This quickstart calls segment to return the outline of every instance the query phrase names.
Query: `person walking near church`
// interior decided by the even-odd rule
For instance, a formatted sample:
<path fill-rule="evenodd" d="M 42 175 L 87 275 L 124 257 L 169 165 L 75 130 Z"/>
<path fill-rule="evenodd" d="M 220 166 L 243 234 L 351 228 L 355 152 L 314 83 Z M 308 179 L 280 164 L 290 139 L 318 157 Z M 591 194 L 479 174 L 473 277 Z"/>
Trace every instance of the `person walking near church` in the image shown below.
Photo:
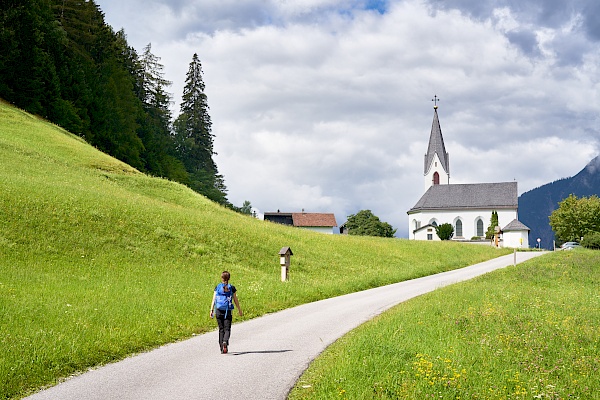
<path fill-rule="evenodd" d="M 221 275 L 221 282 L 215 288 L 211 304 L 210 315 L 211 318 L 216 317 L 219 330 L 219 344 L 222 355 L 228 352 L 229 341 L 231 332 L 232 316 L 233 310 L 237 307 L 239 316 L 244 316 L 236 294 L 237 290 L 235 286 L 229 284 L 230 274 L 228 271 L 223 271 Z"/>

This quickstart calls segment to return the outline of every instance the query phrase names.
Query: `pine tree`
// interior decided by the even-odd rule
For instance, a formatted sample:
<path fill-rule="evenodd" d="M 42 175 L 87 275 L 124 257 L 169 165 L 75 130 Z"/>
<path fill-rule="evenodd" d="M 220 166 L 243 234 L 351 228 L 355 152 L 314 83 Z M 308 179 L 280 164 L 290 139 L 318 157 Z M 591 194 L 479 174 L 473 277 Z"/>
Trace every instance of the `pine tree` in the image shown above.
<path fill-rule="evenodd" d="M 214 201 L 229 206 L 226 196 L 226 188 L 223 176 L 219 174 L 216 164 L 213 159 L 214 151 L 214 136 L 212 132 L 212 126 L 203 78 L 202 66 L 197 54 L 194 54 L 188 70 L 180 108 L 180 113 L 174 125 L 176 150 L 179 158 L 184 163 L 186 170 L 190 173 L 191 187 Z"/>

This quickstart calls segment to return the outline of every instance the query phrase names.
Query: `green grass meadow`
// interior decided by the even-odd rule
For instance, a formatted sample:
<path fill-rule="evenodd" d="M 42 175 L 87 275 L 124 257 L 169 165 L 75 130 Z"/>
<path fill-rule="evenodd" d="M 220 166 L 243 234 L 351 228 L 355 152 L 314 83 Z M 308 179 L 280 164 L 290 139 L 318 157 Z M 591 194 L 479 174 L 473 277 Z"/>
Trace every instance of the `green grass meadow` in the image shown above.
<path fill-rule="evenodd" d="M 600 251 L 576 250 L 555 253 L 432 292 L 401 304 L 348 334 L 327 349 L 309 368 L 299 380 L 290 395 L 291 399 L 600 399 Z"/>
<path fill-rule="evenodd" d="M 226 210 L 181 185 L 162 179 L 149 177 L 87 145 L 83 140 L 0 101 L 0 398 L 19 398 L 76 373 L 165 344 L 215 329 L 215 322 L 209 318 L 210 299 L 222 270 L 229 269 L 247 319 L 312 301 L 466 266 L 510 252 L 485 246 L 469 246 L 456 243 L 429 243 L 395 239 L 326 235 L 261 221 Z M 286 245 L 293 249 L 289 283 L 281 283 L 278 251 Z"/>

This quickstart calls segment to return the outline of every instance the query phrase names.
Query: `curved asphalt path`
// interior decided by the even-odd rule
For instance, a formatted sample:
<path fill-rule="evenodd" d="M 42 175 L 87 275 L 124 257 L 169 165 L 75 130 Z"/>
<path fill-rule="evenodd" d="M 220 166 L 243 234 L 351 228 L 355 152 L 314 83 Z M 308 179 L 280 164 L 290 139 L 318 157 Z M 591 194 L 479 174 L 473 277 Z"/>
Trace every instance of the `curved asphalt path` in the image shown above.
<path fill-rule="evenodd" d="M 265 399 L 284 399 L 309 363 L 328 346 L 346 333 L 396 304 L 447 285 L 470 279 L 479 275 L 514 264 L 513 254 L 464 268 L 311 303 L 233 325 L 229 355 L 219 354 L 218 333 L 215 331 L 131 357 L 119 362 L 107 365 L 72 378 L 56 386 L 33 395 L 28 399 L 95 400 L 205 399 L 228 398 Z M 517 264 L 545 253 L 541 252 L 516 253 Z"/>

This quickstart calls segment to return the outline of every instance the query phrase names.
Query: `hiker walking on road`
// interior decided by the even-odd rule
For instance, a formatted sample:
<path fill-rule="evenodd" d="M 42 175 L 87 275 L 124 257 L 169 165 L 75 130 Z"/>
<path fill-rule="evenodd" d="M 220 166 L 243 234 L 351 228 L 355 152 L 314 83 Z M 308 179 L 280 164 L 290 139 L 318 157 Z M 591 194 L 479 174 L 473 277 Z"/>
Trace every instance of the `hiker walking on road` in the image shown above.
<path fill-rule="evenodd" d="M 216 316 L 219 329 L 219 343 L 222 354 L 227 354 L 229 342 L 232 320 L 232 312 L 235 308 L 233 302 L 237 308 L 239 316 L 243 315 L 236 293 L 236 289 L 234 285 L 229 284 L 230 274 L 228 271 L 223 271 L 221 275 L 221 283 L 216 286 L 215 288 L 211 305 L 210 317 Z"/>

